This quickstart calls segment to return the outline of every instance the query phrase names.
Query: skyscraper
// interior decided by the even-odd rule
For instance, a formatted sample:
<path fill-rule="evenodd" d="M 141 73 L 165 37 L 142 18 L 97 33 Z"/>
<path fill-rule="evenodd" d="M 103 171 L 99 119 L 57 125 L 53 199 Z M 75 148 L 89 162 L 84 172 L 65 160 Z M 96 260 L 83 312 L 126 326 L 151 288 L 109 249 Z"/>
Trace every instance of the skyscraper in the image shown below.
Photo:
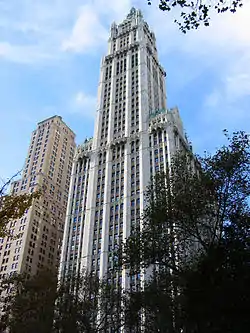
<path fill-rule="evenodd" d="M 140 11 L 132 8 L 126 19 L 120 25 L 112 24 L 108 44 L 108 54 L 102 59 L 98 92 L 97 114 L 95 124 L 94 136 L 78 147 L 73 164 L 73 170 L 70 187 L 60 269 L 61 278 L 70 272 L 87 269 L 98 273 L 101 278 L 113 267 L 114 261 L 112 253 L 121 239 L 125 240 L 136 225 L 141 223 L 140 217 L 145 207 L 145 192 L 152 175 L 161 170 L 165 171 L 172 155 L 178 148 L 189 149 L 189 145 L 183 130 L 182 122 L 177 108 L 168 110 L 166 105 L 165 72 L 158 60 L 155 35 L 144 20 Z M 130 282 L 123 273 L 117 277 L 124 286 L 128 283 L 137 284 L 136 277 Z"/>
<path fill-rule="evenodd" d="M 29 274 L 36 274 L 39 269 L 47 267 L 56 269 L 58 266 L 63 233 L 72 165 L 75 147 L 75 135 L 69 127 L 65 124 L 60 116 L 54 116 L 38 123 L 37 129 L 32 132 L 31 140 L 21 179 L 12 183 L 11 190 L 11 194 L 20 195 L 18 194 L 31 193 L 39 189 L 43 190 L 42 196 L 34 201 L 23 217 L 9 222 L 9 232 L 15 237 L 10 237 L 0 238 L 0 278 L 2 278 L 7 274 L 12 274 L 15 272 L 25 272 Z"/>

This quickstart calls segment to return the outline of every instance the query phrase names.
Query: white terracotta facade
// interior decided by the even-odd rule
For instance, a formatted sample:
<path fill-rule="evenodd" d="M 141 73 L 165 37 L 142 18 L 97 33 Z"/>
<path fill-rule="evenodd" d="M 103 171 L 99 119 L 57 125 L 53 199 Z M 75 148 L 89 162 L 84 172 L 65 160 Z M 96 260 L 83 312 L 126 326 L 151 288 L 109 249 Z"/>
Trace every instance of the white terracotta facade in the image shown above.
<path fill-rule="evenodd" d="M 140 222 L 140 217 L 145 207 L 145 192 L 150 180 L 150 176 L 161 170 L 165 170 L 173 153 L 182 146 L 187 149 L 189 147 L 177 108 L 168 110 L 166 105 L 165 72 L 158 60 L 155 37 L 144 20 L 140 11 L 133 9 L 120 25 L 112 24 L 108 46 L 108 54 L 102 59 L 98 92 L 98 97 L 94 136 L 78 147 L 74 158 L 63 244 L 60 268 L 60 277 L 71 272 L 87 269 L 97 272 L 100 277 L 105 277 L 114 264 L 113 251 L 118 245 L 121 239 L 125 240 L 129 236 L 131 231 Z M 123 286 L 139 284 L 139 278 L 135 276 L 130 279 L 123 273 L 116 277 Z"/>

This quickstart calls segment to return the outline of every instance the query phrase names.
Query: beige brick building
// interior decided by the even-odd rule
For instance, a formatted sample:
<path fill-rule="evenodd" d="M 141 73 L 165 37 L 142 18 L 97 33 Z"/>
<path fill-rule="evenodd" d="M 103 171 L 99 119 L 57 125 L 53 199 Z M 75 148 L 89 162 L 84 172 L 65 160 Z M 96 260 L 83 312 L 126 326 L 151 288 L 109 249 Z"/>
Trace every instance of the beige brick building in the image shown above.
<path fill-rule="evenodd" d="M 35 274 L 40 269 L 46 267 L 57 268 L 59 262 L 61 245 L 65 218 L 72 165 L 75 147 L 75 135 L 69 127 L 65 124 L 60 116 L 54 116 L 38 123 L 37 129 L 32 132 L 30 144 L 21 179 L 12 183 L 10 193 L 17 195 L 23 193 L 31 193 L 39 189 L 43 189 L 43 195 L 38 199 L 36 199 L 32 205 L 21 219 L 10 221 L 9 226 L 9 231 L 14 237 L 10 237 L 0 238 L 0 278 L 2 278 L 7 274 L 12 274 L 15 272 L 26 272 L 30 274 Z"/>

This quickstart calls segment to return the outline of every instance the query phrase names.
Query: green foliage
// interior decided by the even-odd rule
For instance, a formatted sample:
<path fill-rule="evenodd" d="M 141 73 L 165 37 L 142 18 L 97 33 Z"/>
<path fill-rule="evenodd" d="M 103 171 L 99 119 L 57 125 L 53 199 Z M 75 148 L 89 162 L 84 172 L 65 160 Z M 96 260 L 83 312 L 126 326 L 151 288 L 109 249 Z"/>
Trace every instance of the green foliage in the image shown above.
<path fill-rule="evenodd" d="M 131 294 L 128 316 L 130 327 L 134 328 L 143 325 L 146 331 L 155 332 L 187 332 L 247 332 L 249 325 L 247 310 L 250 306 L 250 295 L 247 291 L 250 280 L 250 212 L 249 205 L 250 183 L 250 145 L 249 136 L 243 132 L 234 132 L 231 138 L 225 130 L 228 144 L 218 149 L 214 155 L 207 155 L 202 158 L 194 158 L 189 154 L 176 154 L 166 174 L 157 174 L 149 186 L 147 195 L 148 205 L 143 215 L 142 227 L 135 228 L 120 252 L 122 263 L 131 274 L 135 274 L 140 269 L 150 275 L 143 288 Z M 141 316 L 129 316 L 133 311 L 143 314 L 144 320 L 139 324 Z"/>
<path fill-rule="evenodd" d="M 8 327 L 10 333 L 41 333 L 50 333 L 53 321 L 54 304 L 56 295 L 56 275 L 46 270 L 38 272 L 38 274 L 30 277 L 25 274 L 17 274 L 7 278 L 1 283 L 1 293 L 2 297 L 1 301 L 4 305 L 4 313 L 1 319 L 2 329 Z"/>
<path fill-rule="evenodd" d="M 126 316 L 125 327 L 129 333 L 130 331 L 134 332 L 140 328 L 147 332 L 160 332 L 165 333 L 174 332 L 175 326 L 175 322 L 173 314 L 178 304 L 176 299 L 173 296 L 173 281 L 174 275 L 165 272 L 165 273 L 154 272 L 151 280 L 147 281 L 144 285 L 143 290 L 130 291 L 125 310 L 125 318 Z M 180 332 L 177 329 L 176 332 Z"/>
<path fill-rule="evenodd" d="M 71 277 L 67 280 L 62 281 L 59 285 L 56 303 L 53 332 L 65 333 L 70 331 L 76 333 L 97 333 L 106 332 L 107 327 L 112 327 L 114 332 L 118 332 L 122 322 L 120 309 L 121 305 L 121 294 L 118 288 L 113 284 L 102 281 L 95 275 L 87 273 Z"/>
<path fill-rule="evenodd" d="M 185 280 L 182 291 L 185 302 L 183 306 L 185 315 L 183 324 L 186 328 L 186 332 L 239 332 L 243 333 L 249 331 L 250 319 L 247 314 L 247 310 L 250 305 L 250 294 L 249 290 L 250 276 L 250 234 L 249 230 L 250 214 L 242 219 L 238 219 L 226 228 L 224 236 L 220 244 L 210 249 L 208 254 L 201 258 L 197 266 L 188 268 L 185 273 Z"/>
<path fill-rule="evenodd" d="M 113 284 L 102 281 L 94 275 L 86 273 L 81 275 L 71 276 L 67 279 L 57 284 L 56 275 L 48 271 L 40 271 L 38 274 L 30 277 L 24 274 L 17 274 L 2 281 L 1 290 L 2 297 L 0 301 L 4 306 L 1 319 L 0 332 L 5 332 L 7 327 L 10 333 L 64 333 L 68 332 L 75 333 L 102 333 L 106 332 L 107 327 L 112 327 L 114 332 L 118 332 L 122 324 L 121 309 L 122 296 L 120 290 Z"/>
<path fill-rule="evenodd" d="M 10 195 L 6 195 L 6 189 L 10 184 L 13 179 L 13 176 L 8 182 L 4 183 L 0 189 L 0 237 L 4 237 L 6 236 L 13 237 L 8 231 L 8 223 L 12 220 L 21 218 L 24 214 L 26 210 L 30 207 L 34 199 L 38 199 L 41 195 L 40 190 L 30 194 Z"/>
<path fill-rule="evenodd" d="M 159 8 L 160 10 L 169 12 L 175 8 L 178 8 L 180 11 L 180 18 L 173 21 L 177 23 L 181 31 L 185 33 L 190 30 L 199 28 L 202 23 L 205 26 L 209 26 L 210 22 L 211 16 L 214 12 L 219 14 L 227 12 L 235 13 L 239 8 L 243 6 L 243 0 L 218 0 L 214 2 L 210 0 L 199 0 L 195 2 L 191 0 L 159 0 Z M 148 4 L 151 5 L 153 1 L 151 0 L 147 0 Z"/>
<path fill-rule="evenodd" d="M 92 326 L 94 325 L 97 313 L 98 301 L 97 297 L 99 292 L 99 280 L 94 276 L 76 276 L 64 281 L 59 285 L 58 294 L 55 311 L 54 332 L 68 332 L 69 330 L 72 332 L 84 332 L 87 330 L 92 333 Z"/>

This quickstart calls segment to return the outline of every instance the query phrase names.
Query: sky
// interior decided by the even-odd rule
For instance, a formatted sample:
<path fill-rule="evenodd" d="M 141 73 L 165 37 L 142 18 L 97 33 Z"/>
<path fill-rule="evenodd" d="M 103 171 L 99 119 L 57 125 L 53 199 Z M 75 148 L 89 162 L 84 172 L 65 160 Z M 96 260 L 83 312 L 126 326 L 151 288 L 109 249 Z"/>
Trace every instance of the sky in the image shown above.
<path fill-rule="evenodd" d="M 210 26 L 189 32 L 185 35 L 179 31 L 178 27 L 174 22 L 174 13 L 165 13 L 158 10 L 157 0 L 152 1 L 152 5 L 148 6 L 146 0 L 0 0 L 0 175 L 0 179 L 6 180 L 23 167 L 29 144 L 31 133 L 36 127 L 37 122 L 56 114 L 62 116 L 64 120 L 76 134 L 77 144 L 81 143 L 85 138 L 93 135 L 100 65 L 101 57 L 106 54 L 110 26 L 113 21 L 120 22 L 124 19 L 132 6 L 141 9 L 145 19 L 156 36 L 160 62 L 166 70 L 167 102 L 169 108 L 178 106 L 187 134 L 193 145 L 194 152 L 202 155 L 204 151 L 212 152 L 224 142 L 223 129 L 231 131 L 242 130 L 250 132 L 250 5 L 248 0 L 236 14 L 227 13 L 213 16 Z"/>

